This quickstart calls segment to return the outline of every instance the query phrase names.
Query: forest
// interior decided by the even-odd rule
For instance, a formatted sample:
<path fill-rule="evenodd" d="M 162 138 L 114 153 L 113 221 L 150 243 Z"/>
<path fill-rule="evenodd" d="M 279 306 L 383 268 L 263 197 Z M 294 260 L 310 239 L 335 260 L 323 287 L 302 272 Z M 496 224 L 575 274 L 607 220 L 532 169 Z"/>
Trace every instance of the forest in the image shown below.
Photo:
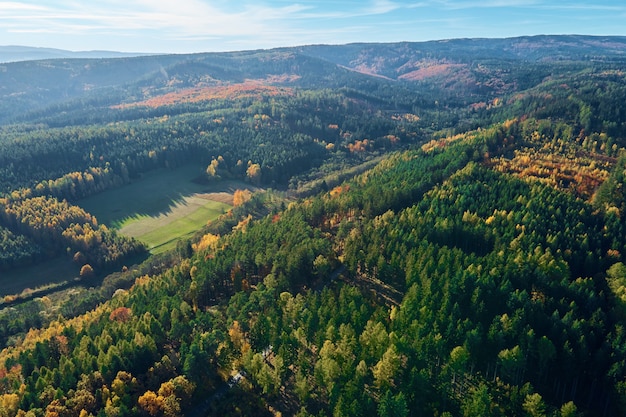
<path fill-rule="evenodd" d="M 626 196 L 626 93 L 624 38 L 557 37 L 304 47 L 234 53 L 12 62 L 0 76 L 3 115 L 0 119 L 0 360 L 0 416 L 381 416 L 610 416 L 626 414 Z M 144 243 L 103 222 L 83 207 L 85 199 L 149 180 L 151 172 L 168 172 L 199 165 L 194 187 L 232 186 L 229 209 L 163 254 L 151 253 Z M 10 279 L 28 279 L 35 267 L 46 273 L 50 261 L 67 264 L 61 285 L 45 281 L 16 295 L 3 289 Z"/>

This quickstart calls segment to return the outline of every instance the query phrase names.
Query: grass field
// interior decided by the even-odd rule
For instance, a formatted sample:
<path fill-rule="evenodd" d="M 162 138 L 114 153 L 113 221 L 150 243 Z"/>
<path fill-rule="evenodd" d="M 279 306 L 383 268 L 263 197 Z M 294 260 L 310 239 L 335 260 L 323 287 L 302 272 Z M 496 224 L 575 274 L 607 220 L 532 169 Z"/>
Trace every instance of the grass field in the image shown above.
<path fill-rule="evenodd" d="M 232 194 L 236 188 L 246 188 L 247 184 L 224 181 L 208 185 L 193 181 L 203 173 L 202 167 L 191 165 L 172 170 L 160 170 L 148 173 L 127 185 L 101 193 L 78 202 L 77 204 L 95 216 L 99 222 L 116 229 L 122 234 L 136 238 L 145 243 L 152 253 L 159 253 L 174 247 L 180 238 L 189 236 L 206 224 L 231 208 L 232 204 Z"/>
<path fill-rule="evenodd" d="M 157 216 L 136 216 L 125 219 L 120 225 L 119 232 L 125 235 L 132 236 L 144 242 L 153 253 L 159 253 L 173 248 L 179 239 L 193 234 L 207 223 L 229 210 L 231 206 L 223 202 L 211 200 L 209 194 L 197 194 L 185 198 L 174 205 L 168 213 L 163 213 Z"/>
<path fill-rule="evenodd" d="M 44 285 L 53 284 L 58 284 L 75 278 L 79 276 L 79 268 L 68 257 L 62 256 L 35 265 L 20 268 L 8 271 L 0 271 L 0 296 L 18 294 L 27 288 L 34 289 Z"/>

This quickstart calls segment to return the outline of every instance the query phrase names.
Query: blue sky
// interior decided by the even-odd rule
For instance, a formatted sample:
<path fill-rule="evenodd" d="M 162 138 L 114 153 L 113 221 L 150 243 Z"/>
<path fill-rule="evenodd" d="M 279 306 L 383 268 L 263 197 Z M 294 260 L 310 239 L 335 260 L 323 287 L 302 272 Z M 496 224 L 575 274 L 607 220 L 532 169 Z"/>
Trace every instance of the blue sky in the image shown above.
<path fill-rule="evenodd" d="M 177 53 L 240 50 L 323 43 L 418 41 L 467 37 L 508 37 L 525 35 L 554 34 L 626 35 L 626 3 L 622 0 L 484 0 L 357 0 L 341 1 L 241 0 L 20 0 L 0 1 L 0 45 L 24 45 L 75 50 L 110 50 L 130 52 L 167 52 Z"/>

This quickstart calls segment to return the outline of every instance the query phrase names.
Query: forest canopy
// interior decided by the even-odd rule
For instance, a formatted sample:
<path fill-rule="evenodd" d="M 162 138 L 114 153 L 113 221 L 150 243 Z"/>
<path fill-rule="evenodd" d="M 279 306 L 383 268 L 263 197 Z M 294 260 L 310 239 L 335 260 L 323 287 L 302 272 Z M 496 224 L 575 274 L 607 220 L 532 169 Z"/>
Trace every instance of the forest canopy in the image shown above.
<path fill-rule="evenodd" d="M 4 297 L 0 312 L 0 416 L 82 416 L 275 415 L 320 416 L 608 416 L 626 414 L 626 232 L 624 183 L 626 132 L 623 38 L 539 37 L 502 40 L 460 40 L 448 42 L 302 47 L 268 51 L 133 58 L 97 61 L 73 60 L 13 63 L 0 76 L 5 112 L 0 119 L 0 286 L 6 274 L 28 281 L 30 268 L 55 259 L 72 264 L 67 281 L 58 287 Z M 139 183 L 154 172 L 167 173 L 189 166 L 198 167 L 193 187 L 221 187 L 232 208 L 159 255 L 149 254 L 144 245 L 84 209 L 84 199 Z"/>

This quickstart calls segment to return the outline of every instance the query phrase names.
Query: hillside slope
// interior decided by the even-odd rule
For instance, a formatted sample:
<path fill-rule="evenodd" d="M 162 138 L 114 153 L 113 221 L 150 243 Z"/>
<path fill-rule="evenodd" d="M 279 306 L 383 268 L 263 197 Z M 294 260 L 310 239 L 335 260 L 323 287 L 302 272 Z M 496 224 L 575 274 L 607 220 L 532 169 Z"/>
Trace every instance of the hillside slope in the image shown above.
<path fill-rule="evenodd" d="M 497 40 L 469 39 L 422 43 L 310 46 L 263 51 L 91 60 L 46 60 L 7 64 L 0 76 L 4 124 L 0 127 L 0 286 L 7 271 L 17 278 L 24 265 L 40 264 L 54 258 L 71 264 L 80 280 L 69 279 L 63 288 L 4 296 L 0 314 L 0 414 L 12 416 L 171 416 L 186 415 L 409 416 L 609 416 L 626 414 L 626 183 L 626 86 L 623 37 L 543 36 Z M 139 200 L 149 194 L 155 208 L 132 200 L 119 214 L 125 218 L 166 213 L 179 203 L 185 187 L 193 190 L 240 183 L 231 195 L 234 207 L 165 254 L 148 257 L 139 243 L 103 225 L 80 205 L 89 196 Z M 155 177 L 172 179 L 180 167 L 191 173 L 188 180 L 146 182 Z M 130 183 L 143 192 L 117 192 Z M 134 265 L 134 255 L 145 255 L 148 260 Z"/>
<path fill-rule="evenodd" d="M 338 46 L 309 46 L 262 51 L 173 55 L 107 59 L 51 59 L 3 64 L 0 74 L 1 121 L 8 121 L 33 111 L 68 102 L 111 104 L 184 88 L 218 84 L 242 82 L 248 79 L 260 80 L 271 85 L 289 84 L 294 86 L 335 88 L 353 83 L 345 69 L 367 75 L 370 79 L 361 81 L 371 83 L 377 88 L 387 80 L 410 81 L 401 88 L 415 89 L 444 88 L 476 97 L 493 96 L 531 87 L 547 76 L 579 69 L 581 62 L 620 63 L 625 59 L 626 39 L 620 37 L 540 36 L 508 39 L 464 39 L 432 42 L 388 44 L 357 44 Z"/>

